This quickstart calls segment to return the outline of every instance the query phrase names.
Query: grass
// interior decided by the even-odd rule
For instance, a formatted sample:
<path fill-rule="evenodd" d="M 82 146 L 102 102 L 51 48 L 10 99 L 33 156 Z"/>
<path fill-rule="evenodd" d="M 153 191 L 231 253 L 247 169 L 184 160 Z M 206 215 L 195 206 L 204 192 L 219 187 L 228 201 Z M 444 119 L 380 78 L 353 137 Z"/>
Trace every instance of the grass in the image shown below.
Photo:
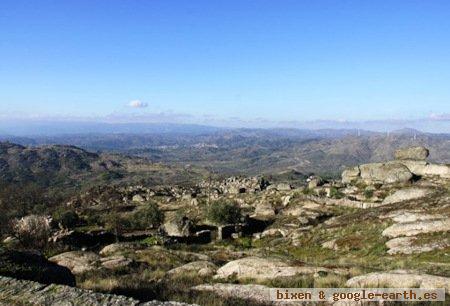
<path fill-rule="evenodd" d="M 166 277 L 164 270 L 155 270 L 141 269 L 137 271 L 123 271 L 120 273 L 109 271 L 97 271 L 94 273 L 88 273 L 78 278 L 79 287 L 100 292 L 125 295 L 143 301 L 157 300 L 166 301 L 176 301 L 201 305 L 217 306 L 252 305 L 261 305 L 239 299 L 233 298 L 224 298 L 208 292 L 194 292 L 190 289 L 194 286 L 207 283 L 211 283 L 212 279 L 205 277 L 201 277 L 194 273 L 189 273 L 182 275 Z"/>

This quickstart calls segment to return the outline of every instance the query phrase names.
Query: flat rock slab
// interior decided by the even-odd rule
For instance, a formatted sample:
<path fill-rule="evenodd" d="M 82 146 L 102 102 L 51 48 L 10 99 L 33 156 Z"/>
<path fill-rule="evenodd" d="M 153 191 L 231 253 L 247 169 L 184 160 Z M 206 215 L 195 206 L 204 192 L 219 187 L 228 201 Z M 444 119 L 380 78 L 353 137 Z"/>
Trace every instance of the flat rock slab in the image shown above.
<path fill-rule="evenodd" d="M 248 284 L 244 285 L 238 284 L 233 284 L 217 283 L 215 284 L 205 284 L 196 286 L 191 289 L 194 291 L 207 292 L 211 292 L 221 297 L 226 298 L 236 298 L 245 300 L 249 300 L 266 305 L 276 305 L 282 303 L 276 303 L 271 301 L 269 287 L 262 285 Z"/>
<path fill-rule="evenodd" d="M 122 242 L 118 243 L 114 243 L 106 246 L 102 248 L 99 253 L 102 256 L 123 255 L 125 253 L 133 252 L 137 250 L 142 248 L 142 247 L 134 243 Z"/>
<path fill-rule="evenodd" d="M 12 278 L 0 276 L 0 305 L 22 305 L 45 306 L 95 306 L 97 305 L 106 306 L 185 306 L 194 305 L 176 302 L 169 302 L 153 301 L 142 303 L 137 300 L 123 296 L 117 295 L 98 293 L 91 291 L 63 285 L 46 285 L 31 281 L 19 280 Z"/>
<path fill-rule="evenodd" d="M 215 274 L 218 268 L 217 266 L 212 263 L 208 261 L 194 261 L 168 271 L 167 274 L 170 275 L 184 275 L 188 273 L 195 273 L 199 275 L 200 276 L 211 276 Z"/>
<path fill-rule="evenodd" d="M 94 252 L 76 251 L 70 251 L 72 252 L 67 252 L 59 254 L 50 258 L 49 257 L 49 261 L 53 262 L 59 265 L 66 267 L 71 270 L 72 274 L 80 274 L 97 269 L 100 262 L 100 256 Z"/>
<path fill-rule="evenodd" d="M 414 222 L 404 223 L 400 223 L 394 224 L 385 229 L 382 233 L 383 236 L 391 238 L 394 238 L 402 236 L 414 236 L 422 233 L 445 232 L 450 231 L 450 218 L 438 220 L 426 220 Z"/>
<path fill-rule="evenodd" d="M 422 253 L 445 248 L 450 247 L 450 239 L 442 239 L 435 241 L 422 244 L 418 243 L 418 237 L 401 237 L 395 238 L 390 240 L 386 242 L 386 246 L 390 249 L 386 252 L 391 255 L 400 254 L 415 254 Z"/>
<path fill-rule="evenodd" d="M 414 271 L 400 270 L 393 270 L 395 271 L 383 272 L 376 272 L 354 277 L 348 280 L 346 284 L 347 287 L 360 287 L 364 288 L 375 287 L 410 288 L 421 288 L 425 289 L 438 288 L 444 288 L 448 293 L 450 289 L 450 278 L 446 277 L 423 274 Z"/>
<path fill-rule="evenodd" d="M 399 223 L 408 223 L 427 220 L 437 220 L 442 219 L 442 215 L 436 215 L 428 214 L 423 211 L 418 211 L 401 210 L 397 211 L 391 212 L 390 213 L 383 215 L 379 216 L 380 219 L 392 219 L 394 222 Z"/>
<path fill-rule="evenodd" d="M 422 188 L 405 188 L 407 189 L 402 189 L 398 190 L 394 193 L 393 194 L 388 196 L 383 200 L 382 204 L 385 205 L 403 202 L 406 201 L 418 199 L 426 197 L 432 194 L 434 190 Z"/>
<path fill-rule="evenodd" d="M 307 266 L 292 266 L 287 263 L 274 259 L 255 257 L 248 257 L 229 262 L 220 268 L 214 278 L 223 279 L 231 277 L 236 277 L 239 279 L 244 279 L 267 280 L 283 277 L 289 277 L 301 274 L 314 274 L 320 272 L 329 273 L 333 273 L 334 271 L 328 268 Z"/>

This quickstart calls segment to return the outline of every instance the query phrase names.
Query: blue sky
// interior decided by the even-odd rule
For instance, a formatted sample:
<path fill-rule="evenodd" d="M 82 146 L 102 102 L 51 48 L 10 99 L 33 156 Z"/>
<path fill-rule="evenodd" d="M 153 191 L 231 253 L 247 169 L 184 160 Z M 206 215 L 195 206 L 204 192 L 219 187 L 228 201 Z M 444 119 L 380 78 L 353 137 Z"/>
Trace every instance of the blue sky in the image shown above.
<path fill-rule="evenodd" d="M 140 115 L 157 113 L 252 120 L 259 118 L 276 121 L 413 119 L 447 115 L 450 111 L 450 1 L 333 1 L 245 0 L 231 1 L 110 0 L 42 1 L 0 0 L 0 116 L 41 116 L 92 117 Z"/>

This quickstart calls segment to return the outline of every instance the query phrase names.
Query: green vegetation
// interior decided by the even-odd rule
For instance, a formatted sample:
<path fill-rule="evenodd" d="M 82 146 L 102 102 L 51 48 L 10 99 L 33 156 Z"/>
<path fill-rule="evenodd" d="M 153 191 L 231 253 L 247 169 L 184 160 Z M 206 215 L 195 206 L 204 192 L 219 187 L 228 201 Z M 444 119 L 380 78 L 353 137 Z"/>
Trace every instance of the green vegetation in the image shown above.
<path fill-rule="evenodd" d="M 315 195 L 315 191 L 312 189 L 306 187 L 302 189 L 302 193 L 305 195 Z"/>
<path fill-rule="evenodd" d="M 207 218 L 213 222 L 217 224 L 224 224 L 239 223 L 241 216 L 241 210 L 237 203 L 229 201 L 223 200 L 218 200 L 211 203 L 208 209 L 207 214 Z"/>
<path fill-rule="evenodd" d="M 72 228 L 76 227 L 79 223 L 80 219 L 77 213 L 73 210 L 62 208 L 58 208 L 52 215 L 53 220 L 56 224 L 60 225 L 65 228 Z"/>
<path fill-rule="evenodd" d="M 331 198 L 340 199 L 344 197 L 344 194 L 335 187 L 334 186 L 330 188 L 330 196 Z"/>
<path fill-rule="evenodd" d="M 158 206 L 155 202 L 149 202 L 143 207 L 139 209 L 130 216 L 129 219 L 130 226 L 135 229 L 146 229 L 155 228 L 159 226 L 164 220 L 164 215 L 161 211 Z"/>
<path fill-rule="evenodd" d="M 366 199 L 368 199 L 372 198 L 374 194 L 374 190 L 372 189 L 368 189 L 367 187 L 364 191 L 364 195 Z"/>
<path fill-rule="evenodd" d="M 157 236 L 153 236 L 146 238 L 141 241 L 141 244 L 148 246 L 161 245 L 163 244 L 163 239 L 161 237 Z"/>

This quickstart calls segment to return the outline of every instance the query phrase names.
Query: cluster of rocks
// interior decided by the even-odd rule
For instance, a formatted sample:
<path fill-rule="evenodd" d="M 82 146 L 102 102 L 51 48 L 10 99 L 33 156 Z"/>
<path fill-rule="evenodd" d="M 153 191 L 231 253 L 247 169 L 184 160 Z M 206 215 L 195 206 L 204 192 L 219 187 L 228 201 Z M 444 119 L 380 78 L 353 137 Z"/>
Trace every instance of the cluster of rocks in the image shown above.
<path fill-rule="evenodd" d="M 360 181 L 362 181 L 368 184 L 374 184 L 379 183 L 384 184 L 403 183 L 411 181 L 414 177 L 433 176 L 438 176 L 444 178 L 450 178 L 450 166 L 442 164 L 433 164 L 425 161 L 429 154 L 428 148 L 420 147 L 413 147 L 411 148 L 400 149 L 395 152 L 396 160 L 384 163 L 373 163 L 360 165 L 350 169 L 345 170 L 342 174 L 342 183 L 354 183 Z"/>
<path fill-rule="evenodd" d="M 254 238 L 275 237 L 280 236 L 290 240 L 293 245 L 297 245 L 298 238 L 304 235 L 304 233 L 312 229 L 312 227 L 321 223 L 332 217 L 331 206 L 306 198 L 296 203 L 289 203 L 278 211 L 277 216 L 278 221 L 273 222 L 275 223 L 261 233 L 254 234 Z"/>
<path fill-rule="evenodd" d="M 251 193 L 258 192 L 266 189 L 270 184 L 265 178 L 259 177 L 238 177 L 230 177 L 220 181 L 204 181 L 199 184 L 199 187 L 203 189 L 208 189 L 212 190 L 214 194 L 228 194 Z"/>

